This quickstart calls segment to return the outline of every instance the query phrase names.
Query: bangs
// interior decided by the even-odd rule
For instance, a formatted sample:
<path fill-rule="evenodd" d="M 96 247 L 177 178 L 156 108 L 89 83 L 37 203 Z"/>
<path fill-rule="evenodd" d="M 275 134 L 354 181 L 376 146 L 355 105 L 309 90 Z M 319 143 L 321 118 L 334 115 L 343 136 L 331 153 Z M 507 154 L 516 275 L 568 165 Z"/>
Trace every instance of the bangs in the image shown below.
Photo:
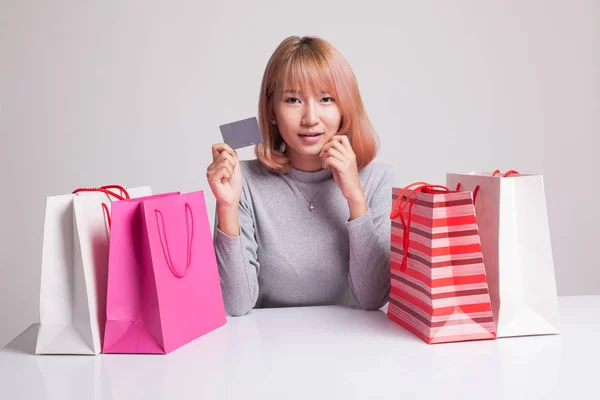
<path fill-rule="evenodd" d="M 305 94 L 311 91 L 318 96 L 322 92 L 327 92 L 337 99 L 338 95 L 332 70 L 326 61 L 326 57 L 308 49 L 302 49 L 294 54 L 290 58 L 286 66 L 282 70 L 277 80 L 277 85 L 276 89 L 281 95 L 286 90 L 291 90 L 300 91 Z"/>

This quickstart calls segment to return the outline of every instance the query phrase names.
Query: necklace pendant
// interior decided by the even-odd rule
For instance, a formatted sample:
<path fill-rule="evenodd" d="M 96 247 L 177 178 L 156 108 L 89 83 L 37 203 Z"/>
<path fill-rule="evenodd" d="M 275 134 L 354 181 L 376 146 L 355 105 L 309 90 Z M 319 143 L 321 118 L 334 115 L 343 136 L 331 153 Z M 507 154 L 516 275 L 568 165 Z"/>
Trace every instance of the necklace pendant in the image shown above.
<path fill-rule="evenodd" d="M 309 210 L 309 211 L 313 212 L 315 209 L 314 205 L 313 205 L 312 201 L 311 201 L 308 208 Z"/>

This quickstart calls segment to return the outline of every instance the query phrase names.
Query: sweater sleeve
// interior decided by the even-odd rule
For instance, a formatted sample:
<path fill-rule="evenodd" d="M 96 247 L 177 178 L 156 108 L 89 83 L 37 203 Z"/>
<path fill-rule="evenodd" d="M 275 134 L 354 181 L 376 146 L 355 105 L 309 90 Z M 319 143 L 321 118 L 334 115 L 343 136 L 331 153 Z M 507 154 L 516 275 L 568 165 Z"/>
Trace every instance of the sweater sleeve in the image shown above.
<path fill-rule="evenodd" d="M 244 182 L 239 206 L 238 217 L 240 228 L 240 235 L 236 237 L 229 236 L 218 229 L 218 216 L 215 212 L 214 245 L 226 312 L 232 316 L 241 316 L 247 314 L 256 304 L 259 292 L 258 275 L 260 267 L 257 257 L 258 246 L 255 237 L 255 229 L 252 209 L 246 183 Z"/>
<path fill-rule="evenodd" d="M 346 223 L 349 233 L 350 264 L 349 269 L 349 281 L 351 292 L 359 307 L 365 310 L 376 310 L 383 306 L 388 300 L 390 288 L 390 234 L 391 224 L 389 219 L 392 197 L 391 191 L 395 181 L 395 174 L 392 167 L 386 166 L 371 188 L 372 192 L 368 193 L 366 187 L 365 189 L 369 210 L 358 218 Z"/>

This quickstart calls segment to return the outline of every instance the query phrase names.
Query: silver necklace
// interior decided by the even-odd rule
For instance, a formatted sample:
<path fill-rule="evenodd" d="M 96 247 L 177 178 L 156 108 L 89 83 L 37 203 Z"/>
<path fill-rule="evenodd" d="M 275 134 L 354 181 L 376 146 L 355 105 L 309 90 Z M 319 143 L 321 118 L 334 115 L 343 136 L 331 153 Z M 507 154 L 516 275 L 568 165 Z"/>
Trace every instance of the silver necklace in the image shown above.
<path fill-rule="evenodd" d="M 308 202 L 309 203 L 308 210 L 312 212 L 316 209 L 314 205 L 313 200 L 315 200 L 327 181 L 328 181 L 329 177 L 326 178 L 323 182 L 323 183 L 315 195 L 312 200 L 307 197 L 302 190 L 297 180 L 290 174 L 289 176 L 295 181 L 299 191 L 300 191 L 303 196 Z"/>

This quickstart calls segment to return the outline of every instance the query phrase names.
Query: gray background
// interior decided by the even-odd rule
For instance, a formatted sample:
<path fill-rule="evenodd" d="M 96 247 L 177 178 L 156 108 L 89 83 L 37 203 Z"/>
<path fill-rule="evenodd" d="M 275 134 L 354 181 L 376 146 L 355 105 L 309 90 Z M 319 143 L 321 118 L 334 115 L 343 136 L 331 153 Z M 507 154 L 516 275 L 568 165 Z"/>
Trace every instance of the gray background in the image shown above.
<path fill-rule="evenodd" d="M 221 140 L 218 125 L 256 115 L 259 87 L 265 63 L 279 42 L 289 35 L 318 35 L 330 41 L 346 56 L 357 76 L 367 110 L 383 142 L 378 158 L 396 167 L 399 186 L 422 179 L 444 184 L 446 172 L 483 171 L 517 169 L 525 173 L 544 173 L 559 295 L 600 294 L 600 267 L 592 250 L 600 240 L 599 172 L 600 84 L 600 2 L 595 0 L 553 1 L 408 1 L 351 3 L 346 0 L 288 2 L 280 1 L 60 1 L 0 0 L 0 115 L 2 194 L 0 201 L 0 347 L 38 318 L 39 282 L 45 196 L 68 193 L 76 187 L 118 183 L 134 186 L 151 184 L 154 192 L 206 190 L 211 221 L 215 202 L 205 179 L 205 170 L 211 159 L 211 144 Z M 253 158 L 252 150 L 243 150 L 242 158 Z"/>

